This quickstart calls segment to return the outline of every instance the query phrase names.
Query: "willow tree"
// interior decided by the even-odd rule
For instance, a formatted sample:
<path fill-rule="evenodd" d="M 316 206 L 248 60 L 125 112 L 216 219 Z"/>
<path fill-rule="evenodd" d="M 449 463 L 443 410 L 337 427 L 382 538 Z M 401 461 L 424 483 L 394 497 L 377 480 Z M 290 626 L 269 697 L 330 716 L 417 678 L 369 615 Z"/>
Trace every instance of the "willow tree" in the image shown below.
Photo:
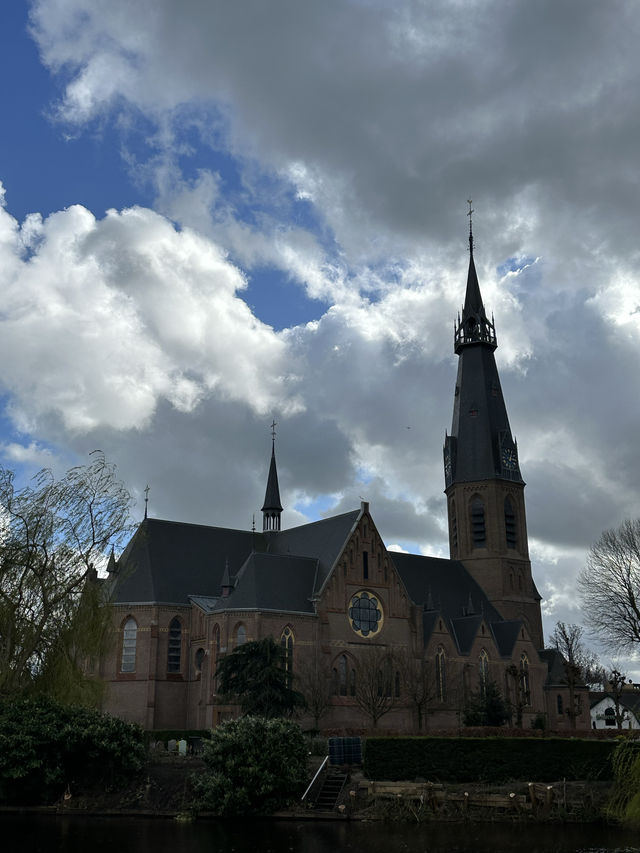
<path fill-rule="evenodd" d="M 14 472 L 0 467 L 0 696 L 32 691 L 48 693 L 61 700 L 90 702 L 96 683 L 84 677 L 89 659 L 100 654 L 107 637 L 107 611 L 102 605 L 102 583 L 97 577 L 97 569 L 106 562 L 109 550 L 130 532 L 131 497 L 116 476 L 115 466 L 107 462 L 101 452 L 93 452 L 89 465 L 74 467 L 57 480 L 49 469 L 41 470 L 26 487 L 16 489 Z"/>

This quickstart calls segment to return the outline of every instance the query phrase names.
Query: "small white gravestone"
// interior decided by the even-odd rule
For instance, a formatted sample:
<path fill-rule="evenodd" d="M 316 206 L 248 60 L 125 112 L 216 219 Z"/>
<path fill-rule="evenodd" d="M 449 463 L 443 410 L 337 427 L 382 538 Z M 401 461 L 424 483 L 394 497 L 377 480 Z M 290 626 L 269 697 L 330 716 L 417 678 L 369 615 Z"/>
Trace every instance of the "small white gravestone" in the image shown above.
<path fill-rule="evenodd" d="M 167 744 L 167 748 L 169 752 L 175 752 L 177 747 L 177 743 L 175 739 L 170 739 Z"/>
<path fill-rule="evenodd" d="M 181 756 L 186 756 L 187 752 L 187 741 L 183 739 L 181 739 L 178 743 L 178 751 Z"/>

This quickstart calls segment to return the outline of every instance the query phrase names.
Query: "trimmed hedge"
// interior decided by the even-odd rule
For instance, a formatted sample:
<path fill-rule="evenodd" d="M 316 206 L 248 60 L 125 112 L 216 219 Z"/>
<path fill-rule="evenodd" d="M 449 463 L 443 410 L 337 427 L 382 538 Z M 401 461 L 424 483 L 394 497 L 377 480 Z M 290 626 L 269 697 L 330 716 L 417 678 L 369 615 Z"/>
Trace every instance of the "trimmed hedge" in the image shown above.
<path fill-rule="evenodd" d="M 553 738 L 499 738 L 380 737 L 366 739 L 364 757 L 364 774 L 368 779 L 396 781 L 421 779 L 437 782 L 505 782 L 511 780 L 540 781 L 600 779 L 609 780 L 613 778 L 611 759 L 617 743 L 612 741 Z"/>

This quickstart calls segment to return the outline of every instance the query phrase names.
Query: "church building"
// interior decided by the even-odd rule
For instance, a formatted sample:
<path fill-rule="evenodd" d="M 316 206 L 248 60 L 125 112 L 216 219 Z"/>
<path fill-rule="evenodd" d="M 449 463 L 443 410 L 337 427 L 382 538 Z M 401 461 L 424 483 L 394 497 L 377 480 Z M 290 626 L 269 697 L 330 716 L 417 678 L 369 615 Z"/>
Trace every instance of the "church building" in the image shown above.
<path fill-rule="evenodd" d="M 112 557 L 107 581 L 114 621 L 115 643 L 99 669 L 108 686 L 104 709 L 150 729 L 202 729 L 239 713 L 218 694 L 215 674 L 218 661 L 245 642 L 271 636 L 283 646 L 295 686 L 308 696 L 309 709 L 301 724 L 344 733 L 376 728 L 400 732 L 459 728 L 469 702 L 495 685 L 512 708 L 512 723 L 528 729 L 536 719 L 552 730 L 590 727 L 587 691 L 568 688 L 560 655 L 544 646 L 540 601 L 529 559 L 523 479 L 495 361 L 496 331 L 484 308 L 475 267 L 470 227 L 470 258 L 464 305 L 455 327 L 454 346 L 458 359 L 451 431 L 444 440 L 444 473 L 451 559 L 392 552 L 386 548 L 367 502 L 345 513 L 283 531 L 274 434 L 264 502 L 262 532 L 173 522 L 146 517 L 117 561 Z"/>

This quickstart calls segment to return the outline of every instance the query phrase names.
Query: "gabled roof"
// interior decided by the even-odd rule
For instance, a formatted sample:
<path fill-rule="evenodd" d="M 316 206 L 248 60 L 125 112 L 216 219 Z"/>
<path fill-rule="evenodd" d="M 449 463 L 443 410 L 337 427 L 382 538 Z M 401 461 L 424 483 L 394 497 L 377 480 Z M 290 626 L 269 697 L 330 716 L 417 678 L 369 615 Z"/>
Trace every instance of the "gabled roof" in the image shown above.
<path fill-rule="evenodd" d="M 218 611 L 241 610 L 268 610 L 282 612 L 313 613 L 312 595 L 318 564 L 317 558 L 252 553 L 239 572 L 235 588 L 228 597 L 219 598 L 214 609 Z"/>
<path fill-rule="evenodd" d="M 425 610 L 423 617 L 424 639 L 428 643 L 438 618 L 443 620 L 462 654 L 468 654 L 483 622 L 490 626 L 497 647 L 501 655 L 509 656 L 521 625 L 519 621 L 505 622 L 491 603 L 482 589 L 460 561 L 394 552 L 389 553 L 412 601 Z"/>
<path fill-rule="evenodd" d="M 117 571 L 112 571 L 109 578 L 111 601 L 115 603 L 155 603 L 188 604 L 191 598 L 204 599 L 220 597 L 227 565 L 229 575 L 236 578 L 233 593 L 223 600 L 239 608 L 238 602 L 268 609 L 267 602 L 273 603 L 277 598 L 285 609 L 306 613 L 310 607 L 309 600 L 320 590 L 344 547 L 362 510 L 355 511 L 283 531 L 254 532 L 151 519 L 143 521 L 117 563 Z M 263 568 L 269 564 L 272 590 L 262 580 Z M 268 562 L 256 559 L 263 555 L 269 558 Z M 289 591 L 280 595 L 280 586 Z"/>
<path fill-rule="evenodd" d="M 240 567 L 251 552 L 254 541 L 261 535 L 246 531 L 145 518 L 118 561 L 111 598 L 114 603 L 141 603 L 145 602 L 187 604 L 191 595 L 219 595 L 226 559 L 231 566 Z"/>
<path fill-rule="evenodd" d="M 266 533 L 267 541 L 266 553 L 274 555 L 294 555 L 312 557 L 317 560 L 317 575 L 314 586 L 314 594 L 318 594 L 326 581 L 335 563 L 345 546 L 361 514 L 361 510 L 355 510 L 350 512 L 275 533 Z"/>

